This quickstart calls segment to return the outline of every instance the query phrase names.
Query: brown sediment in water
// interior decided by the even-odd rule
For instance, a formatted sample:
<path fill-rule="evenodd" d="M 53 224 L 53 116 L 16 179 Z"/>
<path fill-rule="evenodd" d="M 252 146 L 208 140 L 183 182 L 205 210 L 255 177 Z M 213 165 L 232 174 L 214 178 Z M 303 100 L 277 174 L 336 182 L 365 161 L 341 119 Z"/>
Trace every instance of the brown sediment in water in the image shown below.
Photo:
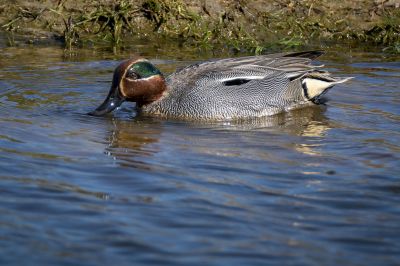
<path fill-rule="evenodd" d="M 161 40 L 175 41 L 183 45 L 207 48 L 223 46 L 239 50 L 248 50 L 257 53 L 272 47 L 293 48 L 320 43 L 336 43 L 349 42 L 361 44 L 377 45 L 388 51 L 400 53 L 400 0 L 358 0 L 354 1 L 306 0 L 302 1 L 288 0 L 206 0 L 199 1 L 191 0 L 126 0 L 112 1 L 106 0 L 90 1 L 56 0 L 50 1 L 0 0 L 0 21 L 1 29 L 10 33 L 10 44 L 12 45 L 14 35 L 22 35 L 32 42 L 42 39 L 54 39 L 63 42 L 66 47 L 83 46 L 88 43 L 108 42 L 113 45 L 120 45 L 132 39 Z"/>

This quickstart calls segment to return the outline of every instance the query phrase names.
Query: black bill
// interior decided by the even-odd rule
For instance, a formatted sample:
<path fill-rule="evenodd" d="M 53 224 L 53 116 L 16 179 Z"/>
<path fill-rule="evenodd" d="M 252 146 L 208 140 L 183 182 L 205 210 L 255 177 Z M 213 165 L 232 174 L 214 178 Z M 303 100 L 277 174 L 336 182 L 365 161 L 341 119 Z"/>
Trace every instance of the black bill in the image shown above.
<path fill-rule="evenodd" d="M 125 98 L 120 94 L 118 86 L 113 86 L 110 90 L 110 91 L 107 97 L 103 103 L 97 108 L 93 111 L 88 113 L 88 115 L 97 116 L 101 116 L 112 111 L 116 108 L 120 106 L 125 100 Z"/>

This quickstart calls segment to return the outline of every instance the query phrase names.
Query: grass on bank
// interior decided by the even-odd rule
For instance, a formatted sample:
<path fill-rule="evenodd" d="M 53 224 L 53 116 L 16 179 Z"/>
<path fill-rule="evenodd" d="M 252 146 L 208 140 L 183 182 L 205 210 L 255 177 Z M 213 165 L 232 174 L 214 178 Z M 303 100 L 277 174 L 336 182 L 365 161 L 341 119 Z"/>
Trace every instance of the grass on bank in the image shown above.
<path fill-rule="evenodd" d="M 400 8 L 378 10 L 382 19 L 368 27 L 359 27 L 341 14 L 336 14 L 340 9 L 333 12 L 323 8 L 326 1 L 305 0 L 300 2 L 287 0 L 265 1 L 278 5 L 276 11 L 264 10 L 256 13 L 249 8 L 253 1 L 233 0 L 223 9 L 217 12 L 206 6 L 197 6 L 197 12 L 188 0 L 153 0 L 131 1 L 127 0 L 111 1 L 83 1 L 79 3 L 68 0 L 61 0 L 43 6 L 38 0 L 34 5 L 21 0 L 8 10 L 3 7 L 2 17 L 6 11 L 9 16 L 0 28 L 10 33 L 10 44 L 12 45 L 14 33 L 22 33 L 36 27 L 38 31 L 30 30 L 33 36 L 44 31 L 54 33 L 52 36 L 62 41 L 68 50 L 76 46 L 83 46 L 87 43 L 105 42 L 117 47 L 133 37 L 152 40 L 167 40 L 207 50 L 214 47 L 223 46 L 234 51 L 246 51 L 257 54 L 273 49 L 295 49 L 321 42 L 330 43 L 350 42 L 380 46 L 385 52 L 400 53 Z"/>

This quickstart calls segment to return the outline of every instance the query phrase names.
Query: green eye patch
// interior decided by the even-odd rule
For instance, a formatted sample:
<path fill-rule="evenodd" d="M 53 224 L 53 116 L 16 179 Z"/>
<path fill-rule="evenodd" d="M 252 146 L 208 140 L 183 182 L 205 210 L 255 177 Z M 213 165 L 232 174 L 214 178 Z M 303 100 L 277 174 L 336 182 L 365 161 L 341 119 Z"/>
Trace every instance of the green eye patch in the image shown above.
<path fill-rule="evenodd" d="M 132 67 L 128 70 L 131 71 L 132 71 L 136 73 L 141 77 L 139 78 L 145 78 L 150 77 L 156 75 L 161 75 L 161 72 L 153 65 L 150 62 L 144 61 L 140 62 L 138 62 L 131 66 Z"/>

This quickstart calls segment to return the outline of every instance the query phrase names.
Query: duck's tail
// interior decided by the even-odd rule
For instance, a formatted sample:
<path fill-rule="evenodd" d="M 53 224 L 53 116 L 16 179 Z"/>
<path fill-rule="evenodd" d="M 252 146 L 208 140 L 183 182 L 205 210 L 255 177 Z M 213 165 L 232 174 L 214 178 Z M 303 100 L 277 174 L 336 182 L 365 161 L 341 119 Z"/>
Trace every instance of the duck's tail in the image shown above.
<path fill-rule="evenodd" d="M 328 91 L 332 87 L 337 84 L 343 83 L 353 78 L 354 77 L 339 78 L 330 76 L 325 73 L 310 73 L 302 76 L 301 83 L 303 88 L 304 96 L 309 100 L 315 103 L 319 103 L 320 97 Z"/>

